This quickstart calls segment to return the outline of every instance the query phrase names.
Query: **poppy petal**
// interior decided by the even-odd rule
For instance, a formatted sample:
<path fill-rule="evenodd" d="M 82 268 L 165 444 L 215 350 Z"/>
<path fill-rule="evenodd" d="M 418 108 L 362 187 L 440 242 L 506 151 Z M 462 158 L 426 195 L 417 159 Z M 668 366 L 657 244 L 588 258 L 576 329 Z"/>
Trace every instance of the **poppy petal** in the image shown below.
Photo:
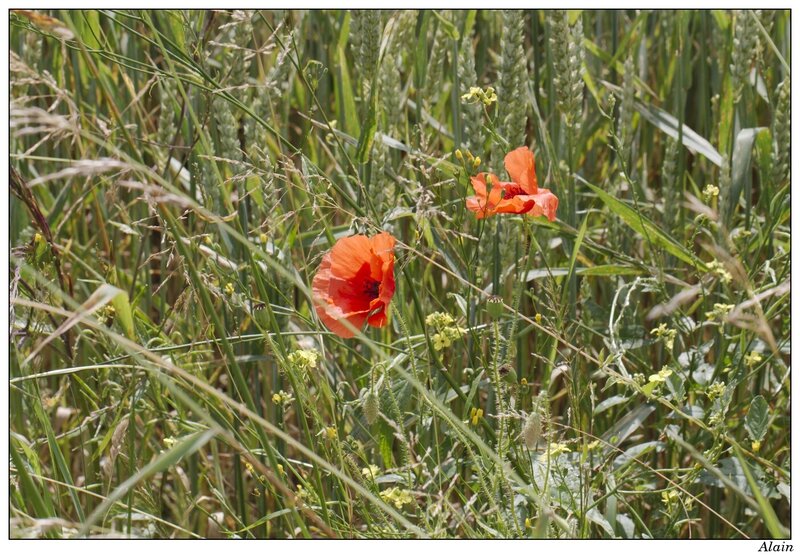
<path fill-rule="evenodd" d="M 493 208 L 502 200 L 505 189 L 503 185 L 504 183 L 500 181 L 498 177 L 493 174 L 489 174 L 491 181 L 492 187 L 491 191 L 488 196 L 488 205 L 491 210 Z"/>
<path fill-rule="evenodd" d="M 531 210 L 529 214 L 536 216 L 546 216 L 552 223 L 556 218 L 556 213 L 559 202 L 557 196 L 547 189 L 539 189 L 538 193 L 531 196 L 537 202 Z"/>
<path fill-rule="evenodd" d="M 362 329 L 364 324 L 367 320 L 370 311 L 357 312 L 348 314 L 335 311 L 331 312 L 324 311 L 320 312 L 318 310 L 318 315 L 320 319 L 327 328 L 341 338 L 350 338 L 354 337 L 356 333 L 350 330 L 345 321 L 350 323 L 356 330 Z M 335 305 L 330 307 L 335 309 Z"/>
<path fill-rule="evenodd" d="M 363 235 L 356 235 L 339 239 L 333 247 L 331 251 L 332 262 L 331 267 L 332 274 L 343 279 L 349 279 L 360 273 L 363 265 L 369 265 L 370 261 L 371 247 L 369 239 Z"/>
<path fill-rule="evenodd" d="M 342 338 L 350 338 L 368 322 L 373 326 L 382 327 L 387 323 L 386 310 L 395 292 L 394 267 L 394 237 L 387 233 L 381 233 L 370 239 L 360 234 L 338 240 L 329 253 L 324 255 L 317 273 L 312 282 L 313 303 L 316 313 L 326 327 Z M 348 323 L 357 330 L 351 330 Z"/>
<path fill-rule="evenodd" d="M 471 177 L 471 184 L 475 192 L 478 197 L 486 197 L 487 193 L 485 178 L 485 173 L 480 173 L 476 176 Z"/>
<path fill-rule="evenodd" d="M 371 249 L 372 253 L 371 260 L 371 278 L 375 281 L 382 283 L 386 274 L 390 269 L 393 273 L 395 239 L 390 233 L 383 232 L 370 239 Z"/>
<path fill-rule="evenodd" d="M 374 306 L 372 309 L 367 320 L 368 324 L 371 326 L 379 328 L 384 327 L 388 322 L 386 306 L 381 299 L 377 299 L 372 302 Z"/>
<path fill-rule="evenodd" d="M 474 213 L 477 219 L 484 219 L 487 215 L 487 200 L 485 197 L 471 196 L 466 199 L 466 206 L 468 210 Z"/>
<path fill-rule="evenodd" d="M 312 288 L 314 307 L 320 319 L 326 327 L 339 336 L 346 338 L 354 336 L 353 332 L 339 320 L 348 320 L 357 330 L 361 328 L 369 313 L 369 307 L 353 311 L 353 307 L 358 304 L 358 300 L 351 293 L 345 294 L 349 287 L 347 282 L 332 275 L 331 270 L 331 254 L 329 253 L 324 256 L 319 269 L 312 282 Z"/>
<path fill-rule="evenodd" d="M 535 207 L 536 202 L 531 196 L 525 195 L 521 195 L 502 200 L 494 210 L 498 213 L 507 213 L 522 214 L 527 213 Z"/>
<path fill-rule="evenodd" d="M 527 193 L 532 195 L 537 193 L 538 189 L 538 184 L 535 171 L 535 162 L 533 153 L 526 147 L 520 147 L 507 154 L 504 160 L 506 169 L 512 181 L 518 184 Z"/>

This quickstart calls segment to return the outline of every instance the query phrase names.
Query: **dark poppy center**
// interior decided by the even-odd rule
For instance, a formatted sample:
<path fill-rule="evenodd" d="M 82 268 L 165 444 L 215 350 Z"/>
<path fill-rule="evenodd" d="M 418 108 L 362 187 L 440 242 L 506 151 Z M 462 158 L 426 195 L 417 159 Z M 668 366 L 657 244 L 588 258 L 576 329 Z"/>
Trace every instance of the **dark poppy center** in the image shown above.
<path fill-rule="evenodd" d="M 380 283 L 377 281 L 368 278 L 364 285 L 364 293 L 372 299 L 377 298 L 379 294 L 379 289 Z"/>
<path fill-rule="evenodd" d="M 515 184 L 510 186 L 506 186 L 504 193 L 504 198 L 507 199 L 526 194 L 526 192 L 518 185 Z"/>

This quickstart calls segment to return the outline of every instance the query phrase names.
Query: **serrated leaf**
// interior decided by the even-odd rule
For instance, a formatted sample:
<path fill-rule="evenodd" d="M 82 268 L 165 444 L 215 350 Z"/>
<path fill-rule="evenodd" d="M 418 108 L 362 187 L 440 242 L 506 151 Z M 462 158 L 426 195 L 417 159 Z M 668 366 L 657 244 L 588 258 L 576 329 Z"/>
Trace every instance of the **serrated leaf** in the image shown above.
<path fill-rule="evenodd" d="M 747 415 L 745 421 L 745 426 L 752 440 L 757 441 L 761 441 L 764 437 L 766 433 L 769 421 L 769 406 L 763 396 L 757 395 L 752 401 Z"/>

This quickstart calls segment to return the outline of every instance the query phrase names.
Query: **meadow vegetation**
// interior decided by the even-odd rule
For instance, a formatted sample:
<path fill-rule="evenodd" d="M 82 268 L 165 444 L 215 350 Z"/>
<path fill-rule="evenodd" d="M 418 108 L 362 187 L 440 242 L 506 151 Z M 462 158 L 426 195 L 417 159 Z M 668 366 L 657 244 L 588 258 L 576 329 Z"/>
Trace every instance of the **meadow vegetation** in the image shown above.
<path fill-rule="evenodd" d="M 790 509 L 790 175 L 790 20 L 788 11 L 287 11 L 16 11 L 10 14 L 10 384 L 10 509 L 12 537 L 303 538 L 787 538 Z"/>

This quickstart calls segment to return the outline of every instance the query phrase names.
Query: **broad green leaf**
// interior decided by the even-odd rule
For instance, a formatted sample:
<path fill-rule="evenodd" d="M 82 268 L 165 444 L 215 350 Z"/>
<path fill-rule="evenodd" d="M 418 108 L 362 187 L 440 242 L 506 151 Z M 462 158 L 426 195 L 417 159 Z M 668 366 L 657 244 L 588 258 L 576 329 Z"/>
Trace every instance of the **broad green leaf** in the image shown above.
<path fill-rule="evenodd" d="M 683 379 L 678 373 L 672 373 L 667 377 L 665 382 L 670 392 L 674 398 L 674 402 L 680 406 L 685 396 L 685 388 Z"/>
<path fill-rule="evenodd" d="M 747 128 L 741 130 L 737 135 L 732 156 L 731 169 L 731 190 L 727 196 L 727 210 L 726 214 L 730 225 L 733 213 L 745 188 L 745 184 L 751 165 L 753 148 L 757 135 L 763 131 L 767 131 L 767 128 Z"/>
<path fill-rule="evenodd" d="M 764 437 L 766 433 L 769 421 L 769 406 L 763 396 L 757 395 L 752 401 L 747 415 L 745 421 L 745 426 L 752 440 L 757 441 L 761 441 Z"/>
<path fill-rule="evenodd" d="M 717 166 L 721 166 L 722 160 L 721 154 L 704 138 L 688 126 L 684 124 L 682 126 L 682 134 L 679 134 L 679 122 L 674 116 L 659 108 L 652 105 L 647 105 L 637 101 L 634 106 L 642 115 L 649 122 L 671 137 L 676 140 L 681 136 L 682 144 L 687 148 L 702 155 Z"/>
<path fill-rule="evenodd" d="M 128 338 L 135 341 L 136 339 L 135 331 L 131 307 L 127 291 L 119 290 L 112 300 L 112 304 L 115 310 L 116 316 L 120 321 L 123 331 Z"/>
<path fill-rule="evenodd" d="M 618 446 L 643 424 L 650 414 L 655 410 L 655 406 L 648 404 L 641 404 L 623 416 L 602 434 L 602 439 L 607 443 Z"/>
<path fill-rule="evenodd" d="M 679 122 L 677 118 L 662 109 L 650 104 L 635 100 L 634 107 L 643 117 L 663 132 L 677 141 L 680 135 L 683 146 L 702 155 L 718 167 L 722 165 L 722 157 L 720 153 L 711 143 L 685 124 L 681 126 L 679 134 Z M 602 84 L 617 95 L 622 95 L 622 88 L 606 81 L 601 80 Z"/>
<path fill-rule="evenodd" d="M 621 395 L 614 395 L 599 403 L 594 409 L 593 414 L 596 415 L 612 407 L 628 401 L 629 397 Z"/>

